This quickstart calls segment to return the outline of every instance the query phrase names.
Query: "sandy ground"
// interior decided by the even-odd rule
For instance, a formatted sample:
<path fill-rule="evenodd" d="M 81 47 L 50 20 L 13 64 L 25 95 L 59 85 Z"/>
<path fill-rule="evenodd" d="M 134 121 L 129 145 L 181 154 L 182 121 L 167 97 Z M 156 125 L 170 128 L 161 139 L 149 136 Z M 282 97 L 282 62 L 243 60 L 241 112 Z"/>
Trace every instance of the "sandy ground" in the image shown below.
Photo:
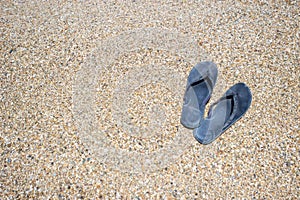
<path fill-rule="evenodd" d="M 0 154 L 0 199 L 7 199 L 211 199 L 296 199 L 300 197 L 299 158 L 299 77 L 300 1 L 213 1 L 146 2 L 132 1 L 127 3 L 107 1 L 17 1 L 0 1 Z M 218 65 L 219 75 L 216 99 L 232 85 L 238 82 L 244 82 L 250 87 L 253 94 L 252 104 L 247 114 L 212 144 L 205 146 L 193 139 L 191 130 L 184 129 L 178 121 L 182 102 L 182 95 L 188 73 L 196 62 L 209 59 Z"/>

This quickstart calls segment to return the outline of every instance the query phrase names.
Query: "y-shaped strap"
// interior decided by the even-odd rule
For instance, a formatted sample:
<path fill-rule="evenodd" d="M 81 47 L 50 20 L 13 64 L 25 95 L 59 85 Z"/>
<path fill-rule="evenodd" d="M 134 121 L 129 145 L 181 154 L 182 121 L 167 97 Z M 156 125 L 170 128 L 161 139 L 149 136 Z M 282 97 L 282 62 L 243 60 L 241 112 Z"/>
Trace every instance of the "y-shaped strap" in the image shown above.
<path fill-rule="evenodd" d="M 237 93 L 236 95 L 233 91 L 232 94 L 225 96 L 221 97 L 219 100 L 212 104 L 208 112 L 208 118 L 210 118 L 212 113 L 212 111 L 218 103 L 224 100 L 230 99 L 232 100 L 231 102 L 231 106 L 232 104 L 231 109 L 230 116 L 226 123 L 225 122 L 223 127 L 226 127 L 231 123 L 235 116 L 235 114 L 238 108 L 238 104 Z"/>

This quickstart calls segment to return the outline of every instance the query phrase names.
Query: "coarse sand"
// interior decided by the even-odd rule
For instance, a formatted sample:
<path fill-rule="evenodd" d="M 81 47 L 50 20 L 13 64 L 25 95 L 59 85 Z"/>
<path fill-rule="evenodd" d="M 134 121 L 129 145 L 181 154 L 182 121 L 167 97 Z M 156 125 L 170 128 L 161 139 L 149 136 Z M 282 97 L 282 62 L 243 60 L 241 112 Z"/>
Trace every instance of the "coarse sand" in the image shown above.
<path fill-rule="evenodd" d="M 263 1 L 163 1 L 37 1 L 0 1 L 0 199 L 198 199 L 298 199 L 300 195 L 299 104 L 300 50 L 300 1 L 285 0 Z M 192 130 L 185 129 L 179 121 L 187 75 L 195 64 L 204 60 L 211 60 L 217 64 L 219 73 L 216 89 L 207 107 L 219 98 L 233 83 L 244 82 L 249 86 L 253 95 L 252 105 L 244 117 L 227 130 L 224 134 L 210 145 L 201 145 L 192 137 Z"/>

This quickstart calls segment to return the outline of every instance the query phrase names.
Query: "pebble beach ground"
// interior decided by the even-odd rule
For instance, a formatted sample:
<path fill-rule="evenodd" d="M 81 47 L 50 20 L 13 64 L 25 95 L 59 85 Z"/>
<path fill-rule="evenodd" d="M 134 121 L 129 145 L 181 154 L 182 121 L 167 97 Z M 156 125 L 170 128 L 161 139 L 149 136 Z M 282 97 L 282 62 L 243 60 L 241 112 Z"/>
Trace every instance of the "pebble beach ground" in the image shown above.
<path fill-rule="evenodd" d="M 0 188 L 0 199 L 290 199 L 298 199 L 300 195 L 299 105 L 300 49 L 300 1 L 287 0 L 283 1 L 182 1 L 174 2 L 140 1 L 27 1 L 0 1 Z M 177 34 L 190 37 L 200 51 L 199 61 L 209 59 L 215 62 L 219 68 L 218 90 L 212 102 L 217 99 L 232 85 L 238 82 L 246 82 L 253 94 L 252 104 L 246 115 L 212 144 L 204 146 L 193 139 L 192 131 L 183 128 L 179 123 L 182 95 L 188 73 L 195 63 L 181 55 L 171 52 L 172 40 L 168 38 Z M 130 38 L 123 37 L 123 43 L 131 44 L 130 35 L 139 34 L 135 30 L 156 30 L 158 35 L 167 30 L 175 34 L 164 33 L 165 37 L 162 41 L 170 41 L 163 50 L 145 47 L 128 52 L 117 58 L 104 70 L 84 72 L 85 78 L 80 79 L 81 71 L 103 60 L 101 50 L 114 53 L 113 48 L 121 48 L 122 44 L 102 46 L 113 38 L 120 38 L 123 33 L 128 33 Z M 187 135 L 163 158 L 158 152 L 171 145 L 178 132 Z M 135 164 L 146 161 L 146 155 L 152 155 L 153 163 L 142 165 Z M 90 77 L 95 77 L 95 89 L 88 90 Z M 105 138 L 107 149 L 98 150 L 100 143 Z M 102 136 L 89 134 L 88 130 L 94 133 L 94 128 L 101 132 Z M 147 41 L 147 32 L 140 31 L 146 36 L 139 39 Z M 95 105 L 89 107 L 90 98 Z M 127 121 L 133 124 L 125 127 Z M 128 106 L 127 110 L 123 111 L 123 106 Z M 122 155 L 110 159 L 112 155 Z M 115 154 L 107 150 L 114 149 Z M 85 130 L 87 137 L 82 136 Z M 138 85 L 142 79 L 144 84 Z"/>

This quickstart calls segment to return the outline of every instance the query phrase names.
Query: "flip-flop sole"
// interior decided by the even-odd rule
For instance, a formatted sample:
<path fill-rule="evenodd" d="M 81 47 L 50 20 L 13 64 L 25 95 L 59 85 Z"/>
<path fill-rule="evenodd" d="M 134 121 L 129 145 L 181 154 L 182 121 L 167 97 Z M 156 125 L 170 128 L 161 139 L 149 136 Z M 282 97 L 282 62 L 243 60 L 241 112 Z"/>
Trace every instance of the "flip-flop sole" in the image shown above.
<path fill-rule="evenodd" d="M 212 62 L 207 61 L 199 63 L 195 66 L 194 66 L 189 75 L 187 83 L 186 90 L 184 97 L 184 101 L 182 109 L 181 120 L 180 118 L 181 124 L 187 128 L 193 129 L 199 126 L 202 120 L 206 104 L 210 98 L 213 88 L 216 82 L 217 78 L 218 71 L 216 65 Z"/>
<path fill-rule="evenodd" d="M 250 89 L 246 84 L 242 83 L 238 83 L 233 86 L 224 94 L 222 98 L 217 101 L 213 106 L 210 111 L 207 118 L 203 120 L 201 124 L 198 128 L 194 129 L 193 133 L 196 140 L 202 144 L 208 144 L 212 142 L 222 135 L 222 134 L 243 116 L 249 108 L 251 104 L 252 99 L 252 95 Z"/>

